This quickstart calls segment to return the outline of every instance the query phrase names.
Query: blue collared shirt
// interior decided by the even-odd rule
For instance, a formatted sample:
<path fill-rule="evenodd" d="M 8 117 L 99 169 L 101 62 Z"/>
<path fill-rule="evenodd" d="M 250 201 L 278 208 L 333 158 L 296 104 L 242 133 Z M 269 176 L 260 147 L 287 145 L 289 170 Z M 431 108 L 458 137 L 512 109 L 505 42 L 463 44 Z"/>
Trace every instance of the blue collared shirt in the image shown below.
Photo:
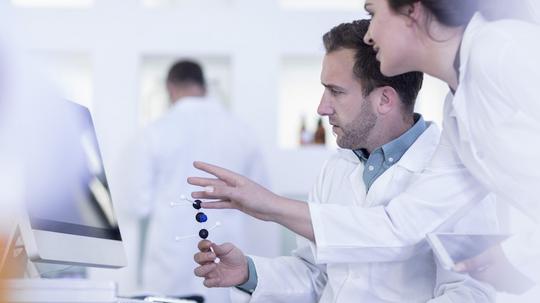
<path fill-rule="evenodd" d="M 235 287 L 251 295 L 254 291 L 257 286 L 258 282 L 258 278 L 255 266 L 252 258 L 248 256 L 246 256 L 247 261 L 248 265 L 248 280 L 244 283 Z"/>
<path fill-rule="evenodd" d="M 387 169 L 400 160 L 403 155 L 416 140 L 427 128 L 425 121 L 421 115 L 414 113 L 414 119 L 415 123 L 410 129 L 397 138 L 376 149 L 369 155 L 365 149 L 354 150 L 354 152 L 363 163 L 364 163 L 365 167 L 363 174 L 363 180 L 366 187 L 366 191 L 368 191 L 377 178 L 383 174 Z"/>

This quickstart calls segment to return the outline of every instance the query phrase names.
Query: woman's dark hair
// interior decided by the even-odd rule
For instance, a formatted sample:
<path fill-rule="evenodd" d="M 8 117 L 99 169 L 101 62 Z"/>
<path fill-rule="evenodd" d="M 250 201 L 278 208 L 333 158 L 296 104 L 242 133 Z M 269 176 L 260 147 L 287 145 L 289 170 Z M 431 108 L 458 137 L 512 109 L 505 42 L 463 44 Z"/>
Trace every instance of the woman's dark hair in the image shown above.
<path fill-rule="evenodd" d="M 532 16 L 528 10 L 522 0 L 387 0 L 390 8 L 396 12 L 402 12 L 403 7 L 419 2 L 424 6 L 437 21 L 444 25 L 452 27 L 466 26 L 476 12 L 480 12 L 487 20 L 513 19 L 532 20 Z"/>
<path fill-rule="evenodd" d="M 376 58 L 376 54 L 372 46 L 365 44 L 363 39 L 367 32 L 370 24 L 369 20 L 359 20 L 348 23 L 343 23 L 333 28 L 323 36 L 323 43 L 327 54 L 342 49 L 350 49 L 355 51 L 355 60 L 353 68 L 354 77 L 358 78 L 363 88 L 363 94 L 366 96 L 378 87 L 389 86 L 395 89 L 404 105 L 404 108 L 411 112 L 414 110 L 415 101 L 423 81 L 423 73 L 419 72 L 411 72 L 392 77 L 387 77 L 382 74 L 380 70 L 380 64 Z"/>

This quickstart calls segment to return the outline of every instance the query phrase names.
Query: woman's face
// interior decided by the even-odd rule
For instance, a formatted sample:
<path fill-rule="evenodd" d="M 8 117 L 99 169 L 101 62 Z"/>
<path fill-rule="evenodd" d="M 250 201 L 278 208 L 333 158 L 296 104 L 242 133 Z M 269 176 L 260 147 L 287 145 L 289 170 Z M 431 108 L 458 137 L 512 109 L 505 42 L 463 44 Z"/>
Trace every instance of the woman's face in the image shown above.
<path fill-rule="evenodd" d="M 419 44 L 416 35 L 415 21 L 408 15 L 407 7 L 403 12 L 396 12 L 391 9 L 387 0 L 366 0 L 365 5 L 365 9 L 371 17 L 370 26 L 364 40 L 366 44 L 373 46 L 377 54 L 377 59 L 381 64 L 381 72 L 386 76 L 394 76 L 408 72 L 417 71 L 418 67 L 414 65 L 416 52 L 415 48 Z"/>

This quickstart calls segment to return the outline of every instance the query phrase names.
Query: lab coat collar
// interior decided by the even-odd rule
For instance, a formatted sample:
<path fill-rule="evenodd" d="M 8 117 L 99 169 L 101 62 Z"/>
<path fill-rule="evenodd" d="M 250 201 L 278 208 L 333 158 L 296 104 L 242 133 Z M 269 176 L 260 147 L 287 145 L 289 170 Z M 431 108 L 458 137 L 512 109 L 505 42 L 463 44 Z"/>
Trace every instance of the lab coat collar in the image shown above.
<path fill-rule="evenodd" d="M 338 148 L 337 152 L 344 160 L 357 164 L 361 163 L 361 162 L 357 155 L 355 154 L 353 150 L 349 149 Z"/>
<path fill-rule="evenodd" d="M 478 33 L 480 28 L 484 26 L 487 22 L 481 13 L 476 13 L 471 19 L 464 32 L 460 49 L 459 83 L 462 83 L 464 80 L 466 67 L 467 67 L 473 42 L 474 42 L 476 34 Z"/>
<path fill-rule="evenodd" d="M 194 107 L 207 106 L 215 106 L 220 104 L 216 98 L 208 96 L 194 97 L 196 96 L 192 96 L 188 97 L 184 97 L 177 100 L 172 106 L 173 109 L 190 108 Z"/>
<path fill-rule="evenodd" d="M 464 32 L 460 48 L 459 84 L 456 91 L 452 96 L 452 92 L 448 95 L 452 97 L 452 106 L 449 112 L 449 116 L 453 117 L 459 120 L 458 126 L 460 134 L 460 139 L 463 141 L 469 141 L 469 133 L 468 124 L 463 119 L 468 116 L 467 106 L 466 102 L 475 102 L 462 96 L 464 87 L 467 68 L 473 44 L 478 32 L 487 22 L 484 18 L 481 13 L 476 13 L 471 19 Z"/>
<path fill-rule="evenodd" d="M 416 140 L 409 148 L 395 165 L 399 167 L 403 168 L 412 172 L 419 172 L 425 168 L 430 161 L 435 149 L 438 144 L 440 136 L 440 131 L 436 124 L 432 122 L 426 122 L 427 128 Z"/>
<path fill-rule="evenodd" d="M 434 151 L 433 150 L 438 143 L 440 135 L 440 131 L 438 127 L 434 122 L 426 121 L 427 128 L 425 130 L 408 149 L 401 158 L 395 165 L 413 172 L 418 172 L 426 166 L 426 161 L 429 162 Z M 361 164 L 360 160 L 353 150 L 338 148 L 338 153 L 344 160 L 349 161 L 355 164 Z"/>
<path fill-rule="evenodd" d="M 414 123 L 412 127 L 407 130 L 407 131 L 397 138 L 385 144 L 381 147 L 383 151 L 385 161 L 390 158 L 394 158 L 397 162 L 402 156 L 417 139 L 427 128 L 427 126 L 423 118 L 420 114 L 414 113 Z"/>

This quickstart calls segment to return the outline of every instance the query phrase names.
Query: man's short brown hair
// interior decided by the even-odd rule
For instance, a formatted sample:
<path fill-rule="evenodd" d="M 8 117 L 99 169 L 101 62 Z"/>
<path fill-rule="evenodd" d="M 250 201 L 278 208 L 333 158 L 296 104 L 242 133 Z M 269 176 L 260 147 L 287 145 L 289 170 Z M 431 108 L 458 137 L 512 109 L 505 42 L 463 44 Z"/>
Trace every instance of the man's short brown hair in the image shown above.
<path fill-rule="evenodd" d="M 369 20 L 359 20 L 349 23 L 343 23 L 333 28 L 323 36 L 323 42 L 327 53 L 343 49 L 350 49 L 355 50 L 355 62 L 353 68 L 353 73 L 359 80 L 363 88 L 364 97 L 368 95 L 376 88 L 385 86 L 389 86 L 395 89 L 404 105 L 404 108 L 412 113 L 418 93 L 421 88 L 423 80 L 423 73 L 419 72 L 412 72 L 392 77 L 387 77 L 382 74 L 380 70 L 380 64 L 376 58 L 376 54 L 372 46 L 365 44 L 363 39 L 368 30 L 370 22 Z"/>

